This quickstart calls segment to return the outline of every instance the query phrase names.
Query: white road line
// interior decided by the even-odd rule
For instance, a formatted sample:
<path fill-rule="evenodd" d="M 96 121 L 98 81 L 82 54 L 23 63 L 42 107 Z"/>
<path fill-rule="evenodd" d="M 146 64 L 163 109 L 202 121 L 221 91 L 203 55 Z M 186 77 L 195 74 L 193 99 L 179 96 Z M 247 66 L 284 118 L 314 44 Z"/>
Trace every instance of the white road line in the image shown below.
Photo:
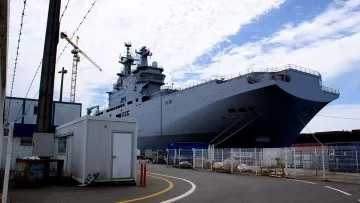
<path fill-rule="evenodd" d="M 176 179 L 184 181 L 190 184 L 191 185 L 191 189 L 189 190 L 185 193 L 181 195 L 168 200 L 163 201 L 160 203 L 169 203 L 174 202 L 181 199 L 186 197 L 193 193 L 195 191 L 196 187 L 196 185 L 192 182 L 188 180 L 182 178 L 171 176 L 161 174 L 146 172 L 149 174 L 160 176 L 162 176 Z"/>
<path fill-rule="evenodd" d="M 290 180 L 300 182 L 311 184 L 317 184 L 315 183 L 306 181 L 294 179 L 287 179 L 285 180 Z"/>
<path fill-rule="evenodd" d="M 327 186 L 324 186 L 324 187 L 337 191 L 342 193 L 346 195 L 352 195 L 348 193 L 338 189 Z"/>

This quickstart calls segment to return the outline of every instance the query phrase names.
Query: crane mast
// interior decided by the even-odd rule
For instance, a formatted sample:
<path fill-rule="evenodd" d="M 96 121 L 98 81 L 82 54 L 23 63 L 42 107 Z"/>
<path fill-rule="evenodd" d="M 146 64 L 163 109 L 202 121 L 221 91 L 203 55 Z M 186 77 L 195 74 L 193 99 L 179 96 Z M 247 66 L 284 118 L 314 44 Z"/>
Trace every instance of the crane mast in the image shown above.
<path fill-rule="evenodd" d="M 78 47 L 78 41 L 79 37 L 77 37 L 76 42 L 77 43 L 73 43 L 64 32 L 61 32 L 61 38 L 66 40 L 70 44 L 73 46 L 73 50 L 71 52 L 73 55 L 72 70 L 71 87 L 70 98 L 70 102 L 73 103 L 75 102 L 76 91 L 76 87 L 77 73 L 78 64 L 80 61 L 79 53 L 81 54 L 87 59 L 96 67 L 101 71 L 103 70 L 92 60 Z"/>
<path fill-rule="evenodd" d="M 74 48 L 71 52 L 73 55 L 72 69 L 71 84 L 70 101 L 72 103 L 74 103 L 75 102 L 76 88 L 77 72 L 78 64 L 80 61 L 80 56 L 78 55 L 79 51 L 74 47 Z M 77 35 L 76 42 L 76 47 L 78 46 L 78 42 L 79 38 Z"/>

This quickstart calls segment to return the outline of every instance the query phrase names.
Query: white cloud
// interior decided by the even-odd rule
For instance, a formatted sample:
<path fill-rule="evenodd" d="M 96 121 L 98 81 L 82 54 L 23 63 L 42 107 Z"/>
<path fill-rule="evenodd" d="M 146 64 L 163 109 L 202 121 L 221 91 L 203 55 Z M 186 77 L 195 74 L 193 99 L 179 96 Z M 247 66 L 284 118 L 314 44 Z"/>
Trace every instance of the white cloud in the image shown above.
<path fill-rule="evenodd" d="M 326 107 L 317 114 L 320 116 L 317 116 L 310 121 L 306 128 L 303 129 L 302 133 L 307 133 L 312 132 L 334 131 L 341 130 L 347 130 L 360 129 L 360 104 L 349 104 L 347 105 L 330 105 Z M 322 117 L 326 115 L 328 117 Z M 337 116 L 339 118 L 333 118 Z"/>
<path fill-rule="evenodd" d="M 255 42 L 249 43 L 236 47 L 232 46 L 229 52 L 221 52 L 215 57 L 220 59 L 220 70 L 222 74 L 235 73 L 248 68 L 254 68 L 263 67 L 268 68 L 280 66 L 286 64 L 296 64 L 306 68 L 314 69 L 320 72 L 325 80 L 334 77 L 339 74 L 352 69 L 360 60 L 359 50 L 360 44 L 360 13 L 358 9 L 360 5 L 360 0 L 351 0 L 349 1 L 338 1 L 337 4 L 333 4 L 324 12 L 311 21 L 306 21 L 296 25 L 290 24 L 286 24 L 283 29 L 277 32 L 271 36 Z M 203 74 L 203 77 L 210 77 L 217 69 L 218 63 L 214 60 L 205 70 L 197 71 Z"/>
<path fill-rule="evenodd" d="M 242 1 L 238 0 L 214 1 L 201 0 L 193 1 L 186 0 L 180 1 L 168 1 L 164 0 L 152 1 L 141 0 L 124 2 L 115 0 L 99 0 L 79 30 L 80 42 L 79 46 L 96 62 L 102 67 L 104 72 L 100 72 L 83 57 L 79 65 L 77 85 L 77 101 L 82 102 L 84 107 L 90 106 L 93 98 L 98 97 L 106 99 L 106 94 L 102 92 L 94 92 L 93 87 L 103 87 L 107 84 L 114 81 L 114 75 L 122 69 L 118 61 L 119 53 L 123 53 L 123 43 L 131 40 L 134 49 L 144 45 L 149 46 L 154 52 L 153 58 L 163 65 L 166 73 L 187 63 L 191 63 L 197 56 L 201 55 L 217 43 L 226 40 L 227 36 L 236 34 L 242 25 L 249 23 L 255 18 L 280 5 L 285 0 L 260 0 Z M 35 2 L 28 2 L 21 45 L 18 68 L 15 84 L 14 95 L 21 97 L 25 95 L 26 90 L 41 59 L 43 50 L 48 3 L 44 0 L 39 0 Z M 61 24 L 61 31 L 66 31 L 70 36 L 82 18 L 89 8 L 93 0 L 84 0 L 82 1 L 71 1 Z M 20 20 L 20 14 L 23 2 L 11 1 L 10 38 L 9 63 L 11 69 L 15 57 L 16 37 Z M 69 72 L 64 79 L 64 96 L 70 95 L 70 77 L 72 58 L 69 47 L 56 66 L 58 71 L 63 65 Z M 39 84 L 39 76 L 35 80 L 34 87 L 29 96 L 35 95 Z M 56 73 L 55 92 L 58 93 L 60 84 L 60 75 Z M 58 47 L 58 54 L 66 43 L 61 38 Z M 12 71 L 10 69 L 8 77 L 10 81 Z M 63 1 L 62 8 L 67 2 Z"/>

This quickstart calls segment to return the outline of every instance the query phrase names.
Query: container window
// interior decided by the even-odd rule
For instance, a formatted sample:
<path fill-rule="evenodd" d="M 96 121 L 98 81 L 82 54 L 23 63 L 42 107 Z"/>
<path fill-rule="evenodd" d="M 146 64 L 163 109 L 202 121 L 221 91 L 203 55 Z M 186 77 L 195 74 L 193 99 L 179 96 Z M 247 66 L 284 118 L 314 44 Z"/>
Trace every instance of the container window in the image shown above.
<path fill-rule="evenodd" d="M 20 142 L 20 146 L 32 146 L 32 137 L 21 137 Z"/>
<path fill-rule="evenodd" d="M 38 110 L 38 106 L 34 106 L 33 113 L 35 115 L 37 115 Z"/>
<path fill-rule="evenodd" d="M 59 138 L 58 139 L 58 155 L 66 155 L 66 149 L 67 141 L 67 137 L 61 137 Z"/>

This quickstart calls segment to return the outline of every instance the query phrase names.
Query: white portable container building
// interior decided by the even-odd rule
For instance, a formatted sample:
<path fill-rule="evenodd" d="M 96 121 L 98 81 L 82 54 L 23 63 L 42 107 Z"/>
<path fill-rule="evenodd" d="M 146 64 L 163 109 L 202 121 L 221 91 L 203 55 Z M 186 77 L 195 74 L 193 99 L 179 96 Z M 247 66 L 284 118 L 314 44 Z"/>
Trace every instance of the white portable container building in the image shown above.
<path fill-rule="evenodd" d="M 92 175 L 96 173 L 100 173 L 99 177 L 95 180 L 96 182 L 105 181 L 132 181 L 136 182 L 136 165 L 137 143 L 137 131 L 138 133 L 137 120 L 134 118 L 117 118 L 105 117 L 83 116 L 56 128 L 54 154 L 56 158 L 64 159 L 64 171 L 72 175 L 72 177 L 81 183 L 84 183 L 89 174 Z"/>

